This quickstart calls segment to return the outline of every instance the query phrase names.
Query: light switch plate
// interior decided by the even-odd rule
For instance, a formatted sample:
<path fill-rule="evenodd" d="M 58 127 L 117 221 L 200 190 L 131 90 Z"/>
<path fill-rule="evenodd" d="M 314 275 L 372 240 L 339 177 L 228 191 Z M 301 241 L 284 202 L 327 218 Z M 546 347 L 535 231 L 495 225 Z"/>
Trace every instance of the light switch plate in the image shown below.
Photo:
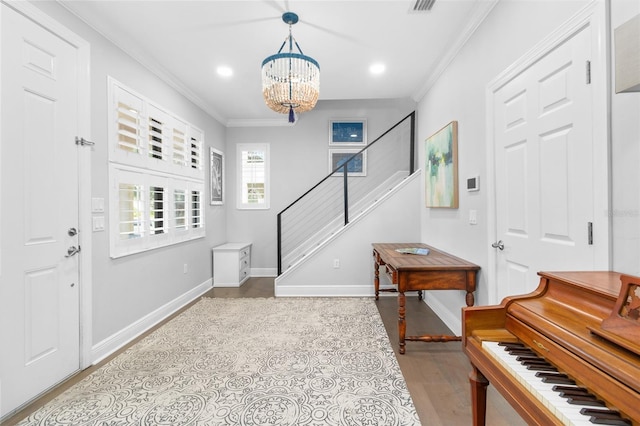
<path fill-rule="evenodd" d="M 93 224 L 92 229 L 94 232 L 103 231 L 105 230 L 105 217 L 103 216 L 96 216 L 92 218 L 93 220 Z"/>
<path fill-rule="evenodd" d="M 95 213 L 100 213 L 104 212 L 104 198 L 92 198 L 92 212 Z"/>

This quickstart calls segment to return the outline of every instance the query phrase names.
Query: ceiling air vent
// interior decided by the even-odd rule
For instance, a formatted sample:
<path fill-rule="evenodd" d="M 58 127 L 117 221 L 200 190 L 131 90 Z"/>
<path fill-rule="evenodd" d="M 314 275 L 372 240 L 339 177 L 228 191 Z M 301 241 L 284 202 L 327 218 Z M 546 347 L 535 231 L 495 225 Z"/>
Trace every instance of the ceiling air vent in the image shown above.
<path fill-rule="evenodd" d="M 432 8 L 435 2 L 435 0 L 416 0 L 414 7 L 413 6 L 413 11 L 419 12 L 430 11 Z"/>

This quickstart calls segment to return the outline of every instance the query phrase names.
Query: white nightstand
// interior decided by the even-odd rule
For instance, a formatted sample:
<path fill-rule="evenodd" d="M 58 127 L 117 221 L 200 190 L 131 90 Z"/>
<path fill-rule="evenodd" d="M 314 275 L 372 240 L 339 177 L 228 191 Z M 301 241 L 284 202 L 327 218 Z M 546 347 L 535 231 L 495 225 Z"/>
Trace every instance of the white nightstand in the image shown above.
<path fill-rule="evenodd" d="M 251 259 L 251 243 L 226 243 L 212 249 L 213 261 L 213 283 L 214 287 L 239 287 L 250 277 Z"/>

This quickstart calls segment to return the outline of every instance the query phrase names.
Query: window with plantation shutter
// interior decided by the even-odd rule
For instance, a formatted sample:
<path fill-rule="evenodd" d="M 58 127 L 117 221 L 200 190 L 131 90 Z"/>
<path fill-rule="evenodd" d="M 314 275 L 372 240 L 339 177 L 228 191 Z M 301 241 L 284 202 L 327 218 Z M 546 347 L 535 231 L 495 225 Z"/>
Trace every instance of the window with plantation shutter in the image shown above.
<path fill-rule="evenodd" d="M 110 186 L 109 193 L 110 255 L 115 258 L 205 236 L 202 196 L 204 189 L 204 170 L 202 166 L 202 153 L 204 145 L 204 135 L 202 131 L 110 77 L 109 78 L 109 164 Z"/>
<path fill-rule="evenodd" d="M 238 197 L 237 208 L 242 209 L 269 209 L 269 144 L 238 144 L 237 147 L 239 192 Z"/>

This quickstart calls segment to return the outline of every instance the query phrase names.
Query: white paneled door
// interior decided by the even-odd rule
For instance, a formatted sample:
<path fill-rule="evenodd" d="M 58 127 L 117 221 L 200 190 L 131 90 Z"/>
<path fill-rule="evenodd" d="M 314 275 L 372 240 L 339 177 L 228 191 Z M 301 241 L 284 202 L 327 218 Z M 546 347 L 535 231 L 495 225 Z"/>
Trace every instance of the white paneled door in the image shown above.
<path fill-rule="evenodd" d="M 594 163 L 605 159 L 594 158 L 593 87 L 590 81 L 589 69 L 592 58 L 592 26 L 586 25 L 533 62 L 496 91 L 493 97 L 493 116 L 496 213 L 496 257 L 495 304 L 506 296 L 530 293 L 539 283 L 538 271 L 579 270 L 592 270 L 597 266 L 595 244 L 606 244 L 601 241 L 591 241 L 590 232 L 596 213 Z"/>
<path fill-rule="evenodd" d="M 78 210 L 78 148 L 74 142 L 78 125 L 78 61 L 76 48 L 5 4 L 1 4 L 1 67 L 0 202 L 0 346 L 1 416 L 7 414 L 79 369 L 80 341 L 79 301 Z"/>

